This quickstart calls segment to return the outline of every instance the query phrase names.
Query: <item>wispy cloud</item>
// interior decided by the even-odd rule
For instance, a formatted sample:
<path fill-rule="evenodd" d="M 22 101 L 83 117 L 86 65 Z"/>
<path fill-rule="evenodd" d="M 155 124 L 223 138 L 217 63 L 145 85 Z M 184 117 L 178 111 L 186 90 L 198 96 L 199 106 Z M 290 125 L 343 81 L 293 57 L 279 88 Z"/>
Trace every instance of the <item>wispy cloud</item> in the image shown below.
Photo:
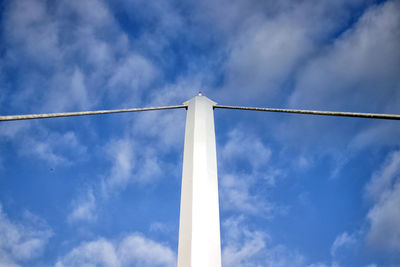
<path fill-rule="evenodd" d="M 264 203 L 259 201 L 256 197 L 251 195 L 249 191 L 249 186 L 247 181 L 242 177 L 235 175 L 228 175 L 224 174 L 220 179 L 221 180 L 220 184 L 221 188 L 220 192 L 222 200 L 222 207 L 229 210 L 238 210 L 247 212 L 251 214 L 259 213 L 260 207 L 267 211 L 270 211 L 270 208 L 266 208 Z"/>
<path fill-rule="evenodd" d="M 106 97 L 109 101 L 117 101 L 123 105 L 127 103 L 131 105 L 141 99 L 143 91 L 157 76 L 157 69 L 152 62 L 145 57 L 129 47 L 127 38 L 103 1 L 94 0 L 83 3 L 72 3 L 68 1 L 59 1 L 51 8 L 44 2 L 32 0 L 19 0 L 6 5 L 5 28 L 5 39 L 8 45 L 5 68 L 17 65 L 21 62 L 35 66 L 35 70 L 25 74 L 19 82 L 13 84 L 17 93 L 13 94 L 11 103 L 18 108 L 31 99 L 35 99 L 35 104 L 24 111 L 31 112 L 31 107 L 36 112 L 43 111 L 47 112 L 68 111 L 92 108 Z M 79 27 L 73 27 L 75 21 L 79 21 Z M 76 18 L 71 22 L 70 17 Z"/>
<path fill-rule="evenodd" d="M 274 187 L 277 178 L 282 175 L 282 171 L 273 167 L 270 161 L 272 152 L 259 138 L 249 134 L 245 134 L 238 127 L 229 132 L 228 138 L 225 144 L 219 146 L 219 152 L 218 152 L 220 172 L 220 181 L 221 207 L 228 210 L 234 210 L 248 213 L 249 214 L 262 214 L 267 217 L 269 217 L 280 208 L 273 204 L 261 194 L 257 194 L 254 189 L 257 183 L 261 180 L 263 185 L 266 189 Z"/>
<path fill-rule="evenodd" d="M 72 202 L 73 203 L 73 207 L 71 212 L 68 216 L 68 221 L 73 222 L 85 221 L 89 222 L 94 220 L 97 218 L 96 209 L 96 200 L 92 189 L 88 189 L 85 195 L 79 196 L 81 197 L 77 199 Z"/>
<path fill-rule="evenodd" d="M 257 102 L 260 97 L 265 98 L 275 98 L 280 87 L 294 70 L 301 60 L 305 58 L 310 52 L 312 45 L 311 41 L 307 35 L 306 28 L 301 25 L 290 17 L 285 15 L 274 20 L 269 20 L 258 18 L 248 23 L 249 26 L 235 42 L 232 46 L 230 57 L 227 63 L 227 82 L 225 86 L 236 96 L 234 102 L 239 100 L 253 103 Z M 240 98 L 236 97 L 240 94 Z"/>
<path fill-rule="evenodd" d="M 87 147 L 80 140 L 75 131 L 70 131 L 62 132 L 48 129 L 45 125 L 35 122 L 10 122 L 12 123 L 0 125 L 1 129 L 0 138 L 1 138 L 14 146 L 17 154 L 26 158 L 31 158 L 35 160 L 39 160 L 54 165 L 71 165 L 86 159 L 87 155 Z"/>
<path fill-rule="evenodd" d="M 53 234 L 49 226 L 39 218 L 31 213 L 27 212 L 25 218 L 21 221 L 11 220 L 3 210 L 1 203 L 0 206 L 0 266 L 20 266 L 20 264 L 26 264 L 42 255 L 49 240 Z"/>
<path fill-rule="evenodd" d="M 337 252 L 340 248 L 345 247 L 353 246 L 357 241 L 355 237 L 351 235 L 350 235 L 346 232 L 345 232 L 337 236 L 332 245 L 330 250 L 332 258 L 333 257 L 335 257 Z"/>
<path fill-rule="evenodd" d="M 396 151 L 391 154 L 381 168 L 372 178 L 366 187 L 366 194 L 373 202 L 373 206 L 369 211 L 367 217 L 370 227 L 367 233 L 367 243 L 376 250 L 385 252 L 390 254 L 398 252 L 400 249 L 400 214 L 399 210 L 400 202 L 400 152 Z"/>
<path fill-rule="evenodd" d="M 242 217 L 231 217 L 222 223 L 222 231 L 224 234 L 224 239 L 222 254 L 222 258 L 223 266 L 288 266 L 304 266 L 304 256 L 296 251 L 293 251 L 282 245 L 271 245 L 271 240 L 268 234 L 262 231 L 249 229 L 244 218 Z"/>
<path fill-rule="evenodd" d="M 123 266 L 166 266 L 176 266 L 176 256 L 169 246 L 157 242 L 146 237 L 139 233 L 133 233 L 125 236 L 120 240 L 114 241 L 103 238 L 88 242 L 83 242 L 57 261 L 56 267 L 68 266 L 97 265 L 114 267 Z"/>
<path fill-rule="evenodd" d="M 353 254 L 360 253 L 361 250 L 366 248 L 373 253 L 384 255 L 395 260 L 398 260 L 397 252 L 400 248 L 400 226 L 400 216 L 398 210 L 400 203 L 400 151 L 394 151 L 389 155 L 372 176 L 369 182 L 365 185 L 364 192 L 364 197 L 367 203 L 370 207 L 366 215 L 365 220 L 360 227 L 352 232 L 343 232 L 336 237 L 331 246 L 330 251 L 333 262 L 332 264 L 340 264 L 345 259 L 344 255 L 348 256 Z M 375 266 L 377 265 L 371 264 L 367 266 Z"/>
<path fill-rule="evenodd" d="M 114 266 L 120 266 L 120 263 L 117 257 L 113 244 L 106 240 L 102 238 L 98 239 L 98 240 L 90 242 L 86 242 L 75 248 L 64 257 L 62 259 L 58 260 L 55 266 L 60 267 L 64 266 L 89 265 Z"/>
<path fill-rule="evenodd" d="M 110 175 L 105 181 L 106 187 L 111 187 L 126 186 L 130 179 L 133 179 L 132 171 L 136 162 L 134 162 L 134 149 L 131 140 L 127 139 L 120 139 L 112 142 L 108 144 L 107 153 L 112 161 L 112 166 Z"/>
<path fill-rule="evenodd" d="M 49 131 L 46 128 L 38 127 L 35 130 L 41 134 L 25 135 L 23 139 L 19 142 L 20 144 L 19 149 L 19 153 L 23 155 L 32 156 L 56 165 L 60 164 L 69 165 L 75 163 L 80 159 L 82 160 L 85 156 L 87 148 L 82 144 L 79 141 L 75 133 L 71 131 L 63 134 Z"/>
<path fill-rule="evenodd" d="M 110 174 L 102 180 L 102 189 L 103 193 L 109 193 L 119 189 L 124 189 L 127 185 L 131 183 L 148 184 L 149 182 L 157 180 L 161 174 L 161 163 L 158 154 L 154 148 L 148 147 L 140 147 L 130 138 L 124 138 L 112 141 L 107 145 L 106 152 L 111 162 Z"/>
<path fill-rule="evenodd" d="M 399 9 L 397 1 L 389 1 L 377 6 L 373 6 L 366 12 L 362 16 L 353 27 L 341 35 L 337 39 L 327 51 L 309 62 L 307 67 L 300 73 L 296 89 L 290 98 L 289 104 L 294 107 L 307 107 L 344 108 L 351 103 L 351 107 L 362 109 L 368 107 L 371 111 L 386 108 L 386 111 L 392 110 L 392 112 L 398 109 L 395 104 L 398 100 L 392 97 L 392 93 L 396 95 L 399 81 L 397 73 L 400 68 L 400 54 L 396 45 L 399 41 L 398 35 L 393 33 L 399 30 L 399 15 L 395 10 Z M 382 90 L 389 93 L 382 95 Z M 358 102 L 353 101 L 357 98 Z"/>

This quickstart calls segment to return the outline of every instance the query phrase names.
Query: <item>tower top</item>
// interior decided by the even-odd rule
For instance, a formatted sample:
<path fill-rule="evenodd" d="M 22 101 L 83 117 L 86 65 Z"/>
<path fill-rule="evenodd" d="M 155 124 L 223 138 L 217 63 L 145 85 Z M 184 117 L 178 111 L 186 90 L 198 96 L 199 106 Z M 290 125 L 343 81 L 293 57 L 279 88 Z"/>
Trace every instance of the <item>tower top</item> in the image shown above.
<path fill-rule="evenodd" d="M 199 91 L 198 95 L 196 95 L 191 99 L 188 100 L 183 103 L 187 108 L 189 104 L 189 102 L 194 101 L 206 101 L 210 102 L 212 106 L 216 106 L 214 105 L 218 104 L 207 97 L 203 95 L 201 91 Z"/>

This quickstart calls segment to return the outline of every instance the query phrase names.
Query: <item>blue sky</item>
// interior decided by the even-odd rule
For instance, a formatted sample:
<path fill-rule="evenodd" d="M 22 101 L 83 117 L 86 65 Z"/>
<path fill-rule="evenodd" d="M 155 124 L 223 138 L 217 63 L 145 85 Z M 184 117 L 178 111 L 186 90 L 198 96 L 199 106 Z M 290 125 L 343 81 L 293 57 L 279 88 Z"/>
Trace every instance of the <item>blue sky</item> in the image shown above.
<path fill-rule="evenodd" d="M 200 91 L 219 104 L 400 114 L 400 1 L 321 1 L 278 1 L 228 0 L 180 1 L 106 0 L 66 1 L 14 0 L 0 2 L 0 115 L 60 112 L 182 104 Z M 400 266 L 400 123 L 392 121 L 263 113 L 216 109 L 215 116 L 219 177 L 222 251 L 223 266 Z M 178 240 L 180 189 L 183 152 L 185 109 L 150 112 L 0 123 L 0 266 L 176 266 Z"/>

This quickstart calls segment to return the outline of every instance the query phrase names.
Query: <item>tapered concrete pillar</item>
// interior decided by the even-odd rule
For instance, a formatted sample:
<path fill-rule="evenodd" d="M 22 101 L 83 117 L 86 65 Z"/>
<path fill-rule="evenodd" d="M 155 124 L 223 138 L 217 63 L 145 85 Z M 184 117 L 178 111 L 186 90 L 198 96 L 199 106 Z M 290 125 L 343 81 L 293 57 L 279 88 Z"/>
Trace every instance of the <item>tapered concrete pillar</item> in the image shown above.
<path fill-rule="evenodd" d="M 216 148 L 214 124 L 213 107 L 216 103 L 205 97 L 200 94 L 184 104 L 188 105 L 186 124 L 183 167 L 180 217 L 179 234 L 178 257 L 178 267 L 221 267 L 220 227 L 217 170 Z"/>

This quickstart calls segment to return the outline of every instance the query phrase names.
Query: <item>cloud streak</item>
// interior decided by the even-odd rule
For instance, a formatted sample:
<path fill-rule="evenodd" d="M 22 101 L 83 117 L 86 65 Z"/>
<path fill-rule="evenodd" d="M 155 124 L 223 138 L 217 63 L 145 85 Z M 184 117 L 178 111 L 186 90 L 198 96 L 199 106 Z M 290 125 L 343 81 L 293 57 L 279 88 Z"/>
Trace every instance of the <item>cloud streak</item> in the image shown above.
<path fill-rule="evenodd" d="M 243 217 L 232 217 L 223 222 L 222 227 L 225 241 L 223 245 L 222 258 L 223 266 L 227 267 L 232 266 L 304 266 L 304 256 L 297 252 L 293 251 L 282 245 L 271 245 L 271 240 L 269 235 L 263 231 L 253 230 L 249 229 Z"/>
<path fill-rule="evenodd" d="M 367 217 L 370 227 L 366 235 L 367 242 L 375 250 L 382 251 L 390 254 L 400 252 L 400 214 L 399 210 L 400 200 L 400 152 L 396 151 L 391 154 L 378 172 L 374 175 L 366 187 L 366 196 L 373 200 L 373 205 L 368 212 Z"/>
<path fill-rule="evenodd" d="M 176 266 L 176 255 L 168 246 L 149 239 L 139 233 L 132 233 L 124 236 L 121 240 L 113 241 L 103 238 L 99 238 L 93 241 L 83 242 L 57 261 L 56 267 L 84 265 L 86 266 L 97 265 L 114 267 L 125 266 L 144 266 L 148 267 L 155 266 Z"/>
<path fill-rule="evenodd" d="M 30 213 L 25 213 L 26 219 L 22 222 L 11 220 L 3 210 L 1 203 L 0 205 L 0 265 L 5 266 L 20 266 L 20 264 L 26 264 L 38 258 L 42 255 L 49 240 L 53 233 L 51 229 L 42 221 L 36 216 Z"/>

